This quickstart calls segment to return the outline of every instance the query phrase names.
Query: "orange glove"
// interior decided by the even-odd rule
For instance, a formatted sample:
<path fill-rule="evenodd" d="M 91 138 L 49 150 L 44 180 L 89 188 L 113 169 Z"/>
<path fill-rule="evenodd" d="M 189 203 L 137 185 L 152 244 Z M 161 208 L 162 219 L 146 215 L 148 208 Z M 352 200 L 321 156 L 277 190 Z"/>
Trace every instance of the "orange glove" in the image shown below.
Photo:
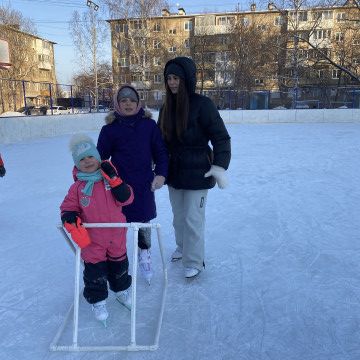
<path fill-rule="evenodd" d="M 72 224 L 65 222 L 64 225 L 65 229 L 69 232 L 71 236 L 73 241 L 82 249 L 89 245 L 91 242 L 89 235 L 86 229 L 82 226 L 81 219 L 77 216 L 76 224 Z"/>
<path fill-rule="evenodd" d="M 115 168 L 111 162 L 107 160 L 103 160 L 101 164 L 101 173 L 103 177 L 107 180 L 111 188 L 113 188 L 122 184 L 123 180 L 119 177 Z"/>

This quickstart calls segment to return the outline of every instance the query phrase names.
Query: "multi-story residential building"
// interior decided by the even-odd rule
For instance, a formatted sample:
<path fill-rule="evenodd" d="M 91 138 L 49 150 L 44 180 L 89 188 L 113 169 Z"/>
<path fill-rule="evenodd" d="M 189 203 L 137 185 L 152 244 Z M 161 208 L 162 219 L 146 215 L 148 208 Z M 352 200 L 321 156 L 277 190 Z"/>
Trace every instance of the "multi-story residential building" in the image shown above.
<path fill-rule="evenodd" d="M 49 105 L 53 89 L 52 84 L 56 84 L 56 80 L 54 54 L 54 42 L 39 37 L 19 30 L 18 26 L 0 25 L 0 30 L 1 38 L 8 41 L 9 47 L 10 58 L 12 66 L 7 69 L 0 70 L 0 93 L 1 97 L 0 106 L 1 111 L 15 110 L 21 107 L 26 106 L 35 105 L 34 106 Z"/>
<path fill-rule="evenodd" d="M 112 40 L 112 55 L 114 84 L 131 83 L 139 89 L 143 98 L 149 106 L 161 104 L 164 94 L 163 68 L 167 60 L 176 56 L 190 56 L 196 61 L 198 72 L 198 89 L 212 97 L 220 107 L 239 106 L 238 101 L 230 98 L 234 92 L 272 91 L 283 92 L 296 101 L 311 87 L 319 89 L 324 87 L 345 85 L 352 86 L 356 84 L 360 74 L 360 10 L 349 0 L 343 6 L 327 7 L 280 9 L 270 2 L 266 10 L 257 10 L 253 3 L 248 11 L 237 11 L 222 13 L 197 14 L 187 15 L 182 7 L 174 15 L 164 8 L 161 16 L 110 20 Z M 316 95 L 313 91 L 311 97 Z"/>

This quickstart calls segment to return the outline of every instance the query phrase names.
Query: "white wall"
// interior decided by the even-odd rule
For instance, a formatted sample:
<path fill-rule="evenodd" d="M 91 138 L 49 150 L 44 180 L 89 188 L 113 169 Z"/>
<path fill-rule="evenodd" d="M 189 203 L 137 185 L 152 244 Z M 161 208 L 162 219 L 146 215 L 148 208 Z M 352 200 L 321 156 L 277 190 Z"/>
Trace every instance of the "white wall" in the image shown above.
<path fill-rule="evenodd" d="M 360 122 L 360 109 L 298 109 L 296 110 L 245 110 L 235 111 L 221 110 L 220 113 L 224 121 L 228 123 L 290 123 L 292 122 L 297 123 L 314 122 L 312 123 L 327 122 Z"/>
<path fill-rule="evenodd" d="M 48 137 L 79 132 L 95 131 L 99 131 L 104 124 L 106 114 L 102 113 L 92 113 L 90 114 L 60 115 L 54 116 L 3 117 L 0 117 L 0 144 L 13 143 L 32 138 Z M 222 110 L 220 113 L 225 123 L 281 123 L 326 122 L 360 122 L 360 109 L 307 109 L 305 110 L 233 110 Z M 158 113 L 153 110 L 153 118 L 157 119 Z"/>

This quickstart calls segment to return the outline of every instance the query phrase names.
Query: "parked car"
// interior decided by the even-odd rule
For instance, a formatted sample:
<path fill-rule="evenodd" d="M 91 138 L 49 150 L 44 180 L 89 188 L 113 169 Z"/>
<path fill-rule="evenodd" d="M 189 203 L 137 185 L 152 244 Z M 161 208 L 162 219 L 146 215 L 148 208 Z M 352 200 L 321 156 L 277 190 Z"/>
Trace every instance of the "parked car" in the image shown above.
<path fill-rule="evenodd" d="M 17 110 L 17 112 L 27 115 L 31 115 L 33 110 L 36 107 L 32 105 L 29 106 L 23 107 L 22 107 Z"/>
<path fill-rule="evenodd" d="M 103 105 L 99 104 L 98 106 L 98 110 L 95 106 L 92 106 L 91 109 L 92 113 L 93 111 L 97 112 L 95 111 L 104 112 L 108 112 L 109 110 L 109 108 Z"/>
<path fill-rule="evenodd" d="M 71 113 L 71 109 L 67 109 L 66 107 L 62 106 L 51 106 L 53 107 L 47 110 L 47 115 L 51 115 L 52 114 L 54 115 L 69 114 Z"/>
<path fill-rule="evenodd" d="M 29 105 L 31 106 L 22 107 L 16 111 L 18 112 L 27 115 L 46 115 L 47 113 L 48 106 L 44 105 L 39 106 Z"/>

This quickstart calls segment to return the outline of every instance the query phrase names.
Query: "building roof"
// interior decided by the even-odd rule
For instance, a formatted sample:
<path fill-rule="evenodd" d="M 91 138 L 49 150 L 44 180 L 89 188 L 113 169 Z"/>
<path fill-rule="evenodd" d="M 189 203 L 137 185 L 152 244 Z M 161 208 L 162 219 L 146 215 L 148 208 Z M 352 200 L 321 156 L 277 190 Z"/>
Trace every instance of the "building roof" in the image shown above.
<path fill-rule="evenodd" d="M 41 40 L 46 41 L 53 44 L 57 44 L 57 43 L 47 39 L 39 37 L 39 36 L 26 32 L 22 31 L 11 25 L 5 24 L 0 24 L 0 27 L 5 28 L 18 33 L 28 36 L 30 36 L 37 39 Z M 19 25 L 14 25 L 17 26 Z"/>

